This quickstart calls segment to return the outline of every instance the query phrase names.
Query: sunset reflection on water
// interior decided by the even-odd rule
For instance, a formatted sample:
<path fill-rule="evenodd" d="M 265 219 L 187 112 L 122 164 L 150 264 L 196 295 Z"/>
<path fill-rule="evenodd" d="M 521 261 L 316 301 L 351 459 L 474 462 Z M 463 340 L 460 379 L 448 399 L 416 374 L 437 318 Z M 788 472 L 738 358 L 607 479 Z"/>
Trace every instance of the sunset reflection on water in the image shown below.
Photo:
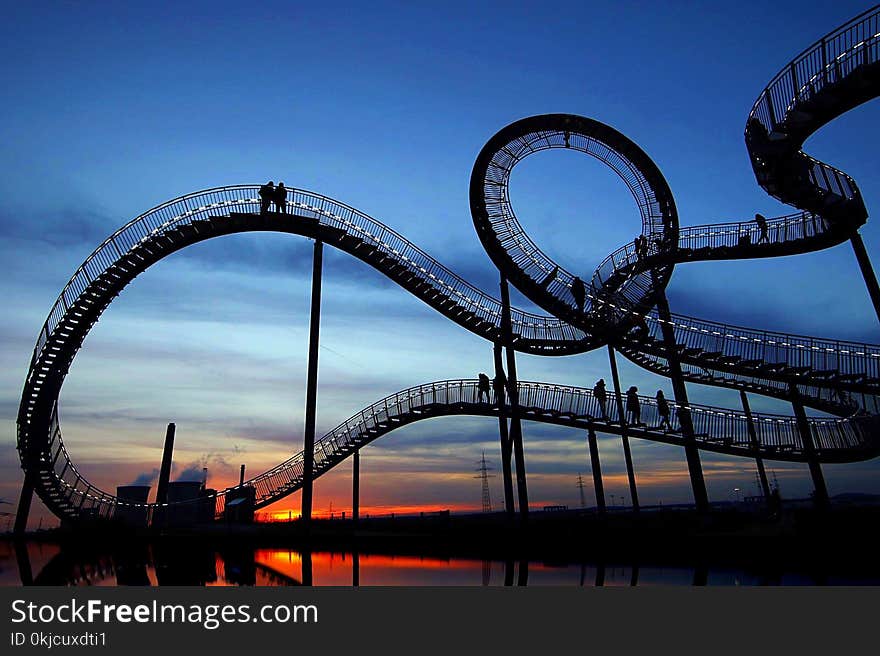
<path fill-rule="evenodd" d="M 0 585 L 141 586 L 185 585 L 190 586 L 284 586 L 297 585 L 334 586 L 492 586 L 515 585 L 546 586 L 757 585 L 878 584 L 877 579 L 786 571 L 751 570 L 743 567 L 711 567 L 667 566 L 623 563 L 519 561 L 469 558 L 320 551 L 310 553 L 284 548 L 223 547 L 217 549 L 186 544 L 143 544 L 123 549 L 97 551 L 62 549 L 58 544 L 33 542 L 16 545 L 11 541 L 0 541 Z"/>

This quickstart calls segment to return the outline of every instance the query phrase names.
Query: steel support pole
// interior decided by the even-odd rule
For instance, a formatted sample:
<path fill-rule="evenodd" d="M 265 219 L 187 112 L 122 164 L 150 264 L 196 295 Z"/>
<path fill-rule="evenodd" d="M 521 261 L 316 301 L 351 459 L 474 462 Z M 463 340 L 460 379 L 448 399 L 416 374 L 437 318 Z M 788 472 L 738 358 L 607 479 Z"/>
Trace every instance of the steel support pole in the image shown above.
<path fill-rule="evenodd" d="M 355 449 L 353 457 L 352 484 L 352 518 L 354 523 L 358 523 L 359 517 L 359 448 Z"/>
<path fill-rule="evenodd" d="M 747 395 L 744 390 L 740 390 L 740 395 L 743 408 L 745 414 L 749 433 L 750 443 L 754 451 L 756 464 L 759 475 L 760 482 L 765 501 L 769 504 L 771 500 L 771 492 L 763 461 L 759 451 L 759 444 L 756 430 Z"/>
<path fill-rule="evenodd" d="M 811 476 L 814 486 L 814 499 L 817 507 L 821 509 L 827 508 L 830 502 L 822 470 L 815 453 L 815 447 L 810 428 L 797 386 L 791 382 L 789 386 L 792 404 L 795 414 L 798 431 L 802 440 L 804 453 L 807 459 Z"/>
<path fill-rule="evenodd" d="M 511 466 L 511 453 L 512 447 L 509 436 L 505 392 L 503 387 L 494 383 L 501 377 L 505 378 L 502 359 L 502 346 L 501 342 L 495 342 L 493 349 L 495 372 L 495 381 L 493 381 L 493 391 L 497 396 L 496 400 L 499 408 L 499 434 L 501 450 L 502 474 L 505 503 L 505 510 L 508 517 L 512 517 L 515 512 Z"/>
<path fill-rule="evenodd" d="M 316 238 L 314 248 L 311 303 L 306 402 L 305 416 L 302 500 L 302 519 L 307 523 L 311 520 L 313 499 L 314 451 L 316 412 L 321 298 L 322 264 L 323 242 Z"/>
<path fill-rule="evenodd" d="M 25 471 L 14 526 L 14 536 L 21 536 L 25 534 L 27 530 L 27 525 L 32 502 L 34 488 L 31 475 Z"/>
<path fill-rule="evenodd" d="M 525 522 L 528 518 L 528 498 L 520 413 L 518 397 L 518 387 L 516 370 L 515 353 L 513 346 L 513 338 L 509 288 L 507 280 L 502 275 L 500 283 L 502 306 L 502 330 L 506 344 L 508 394 L 511 409 L 510 436 L 514 453 L 516 469 L 517 487 L 520 517 Z"/>
<path fill-rule="evenodd" d="M 621 425 L 621 438 L 626 466 L 633 512 L 639 512 L 640 507 L 631 451 L 628 436 L 626 430 L 625 414 L 617 364 L 615 351 L 613 346 L 609 343 L 608 348 L 609 358 L 615 392 L 617 410 Z"/>
<path fill-rule="evenodd" d="M 604 516 L 606 512 L 606 507 L 599 454 L 598 449 L 596 433 L 591 426 L 588 430 L 588 443 L 597 507 L 599 514 Z"/>
<path fill-rule="evenodd" d="M 659 293 L 657 300 L 657 305 L 671 381 L 678 410 L 677 414 L 683 437 L 686 456 L 696 509 L 702 514 L 709 512 L 709 501 L 693 427 L 685 383 L 681 367 L 668 303 L 664 293 Z"/>
<path fill-rule="evenodd" d="M 873 305 L 879 321 L 880 319 L 880 288 L 873 268 L 861 236 L 858 232 L 854 232 L 850 240 Z"/>

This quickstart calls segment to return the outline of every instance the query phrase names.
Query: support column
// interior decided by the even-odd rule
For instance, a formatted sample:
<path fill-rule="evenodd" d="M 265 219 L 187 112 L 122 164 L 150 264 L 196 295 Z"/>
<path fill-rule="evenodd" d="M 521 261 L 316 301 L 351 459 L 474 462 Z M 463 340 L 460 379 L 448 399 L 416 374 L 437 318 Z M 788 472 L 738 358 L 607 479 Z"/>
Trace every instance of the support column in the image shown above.
<path fill-rule="evenodd" d="M 879 321 L 880 319 L 880 285 L 878 285 L 877 279 L 867 252 L 860 234 L 858 232 L 854 232 L 850 240 L 873 305 Z"/>
<path fill-rule="evenodd" d="M 352 583 L 353 587 L 359 587 L 359 581 L 360 577 L 359 574 L 360 568 L 359 557 L 359 553 L 356 549 L 352 554 Z"/>
<path fill-rule="evenodd" d="M 821 467 L 816 456 L 812 434 L 800 396 L 799 391 L 795 383 L 790 383 L 789 387 L 792 405 L 795 413 L 797 426 L 803 445 L 804 452 L 807 459 L 814 487 L 814 498 L 817 508 L 826 509 L 830 505 L 827 489 Z"/>
<path fill-rule="evenodd" d="M 602 477 L 600 460 L 598 450 L 596 433 L 591 426 L 588 430 L 588 442 L 597 505 L 597 509 L 600 515 L 604 516 L 606 512 L 606 508 Z"/>
<path fill-rule="evenodd" d="M 301 517 L 307 524 L 311 520 L 313 497 L 314 449 L 316 413 L 318 364 L 321 296 L 322 264 L 323 242 L 316 238 L 314 248 L 310 324 L 306 404 L 305 414 L 303 478 Z"/>
<path fill-rule="evenodd" d="M 528 518 L 528 496 L 524 458 L 520 412 L 518 398 L 518 387 L 513 339 L 508 281 L 502 276 L 500 284 L 502 304 L 502 330 L 505 342 L 508 376 L 508 395 L 511 407 L 510 440 L 512 444 L 516 463 L 516 469 L 517 487 L 520 517 L 525 522 Z"/>
<path fill-rule="evenodd" d="M 14 525 L 14 535 L 19 537 L 25 534 L 27 530 L 27 524 L 32 501 L 34 488 L 31 475 L 25 472 Z"/>
<path fill-rule="evenodd" d="M 496 395 L 496 399 L 499 409 L 499 433 L 501 450 L 502 474 L 505 503 L 505 510 L 508 517 L 512 517 L 515 512 L 511 467 L 511 452 L 512 446 L 509 438 L 507 412 L 504 386 L 496 384 L 499 379 L 506 380 L 503 367 L 502 356 L 502 346 L 501 342 L 495 342 L 493 349 L 495 372 L 495 378 L 493 382 L 493 391 Z"/>
<path fill-rule="evenodd" d="M 671 316 L 667 300 L 664 293 L 659 293 L 657 303 L 671 380 L 676 403 L 679 407 L 677 415 L 682 432 L 686 457 L 697 511 L 702 514 L 709 511 L 709 502 L 698 449 L 696 443 L 685 383 L 678 355 L 674 332 L 671 322 Z"/>
<path fill-rule="evenodd" d="M 352 518 L 355 525 L 359 520 L 359 447 L 354 451 L 353 460 L 352 483 Z"/>
<path fill-rule="evenodd" d="M 750 408 L 746 392 L 740 389 L 740 395 L 743 408 L 745 414 L 749 433 L 750 443 L 754 451 L 756 464 L 759 475 L 760 482 L 765 501 L 769 504 L 771 501 L 771 493 L 763 461 L 759 451 L 759 444 L 752 414 Z"/>
<path fill-rule="evenodd" d="M 612 345 L 608 344 L 608 351 L 613 383 L 615 391 L 616 403 L 621 426 L 621 437 L 630 490 L 630 497 L 632 501 L 632 508 L 634 512 L 639 512 L 640 508 L 632 458 L 626 427 L 624 408 L 617 364 L 615 351 Z"/>

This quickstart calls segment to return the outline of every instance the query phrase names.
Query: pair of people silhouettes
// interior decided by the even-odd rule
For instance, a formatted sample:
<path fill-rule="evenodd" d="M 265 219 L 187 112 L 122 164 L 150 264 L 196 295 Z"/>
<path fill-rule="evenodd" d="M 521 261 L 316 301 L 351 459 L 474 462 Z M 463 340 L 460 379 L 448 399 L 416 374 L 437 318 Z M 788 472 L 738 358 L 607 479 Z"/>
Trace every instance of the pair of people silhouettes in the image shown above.
<path fill-rule="evenodd" d="M 276 187 L 271 179 L 269 182 L 261 186 L 258 193 L 261 200 L 260 205 L 260 213 L 263 214 L 269 212 L 270 206 L 274 205 L 276 212 L 282 213 L 286 213 L 287 189 L 281 181 Z"/>
<path fill-rule="evenodd" d="M 632 426 L 642 425 L 641 418 L 641 406 L 637 387 L 631 386 L 626 393 L 626 405 L 625 409 Z M 670 407 L 662 391 L 658 390 L 656 396 L 657 413 L 661 421 L 657 428 L 664 428 L 671 431 L 670 414 Z M 593 389 L 594 396 L 599 404 L 603 419 L 608 420 L 607 407 L 607 392 L 604 379 L 599 379 Z"/>
<path fill-rule="evenodd" d="M 505 387 L 507 383 L 506 378 L 503 372 L 500 371 L 494 380 L 490 379 L 486 373 L 480 372 L 478 376 L 478 383 L 477 390 L 478 394 L 477 401 L 482 403 L 485 396 L 485 402 L 491 402 L 490 393 L 494 387 L 495 398 L 495 402 L 499 403 L 504 396 Z"/>
<path fill-rule="evenodd" d="M 641 420 L 641 410 L 637 387 L 631 386 L 626 394 L 626 409 L 632 425 L 636 426 L 640 425 L 644 425 Z M 662 390 L 658 390 L 655 397 L 658 416 L 660 421 L 657 429 L 661 428 L 665 431 L 673 431 L 670 420 L 670 406 Z"/>

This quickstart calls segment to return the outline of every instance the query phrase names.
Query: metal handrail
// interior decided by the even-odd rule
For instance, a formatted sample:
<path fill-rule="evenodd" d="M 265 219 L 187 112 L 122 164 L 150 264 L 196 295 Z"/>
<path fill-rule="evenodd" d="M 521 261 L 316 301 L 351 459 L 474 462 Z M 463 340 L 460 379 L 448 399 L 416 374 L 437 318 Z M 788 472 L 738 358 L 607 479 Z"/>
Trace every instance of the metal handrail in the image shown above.
<path fill-rule="evenodd" d="M 765 134 L 759 137 L 763 142 L 792 116 L 801 101 L 807 102 L 827 87 L 835 85 L 865 65 L 874 64 L 880 60 L 880 5 L 876 5 L 837 28 L 809 46 L 777 73 L 758 97 L 749 113 L 745 134 L 756 174 L 765 169 L 760 151 L 753 151 L 751 140 L 756 137 L 754 125 L 760 125 Z M 824 195 L 833 194 L 850 201 L 860 198 L 860 193 L 854 180 L 843 171 L 809 156 L 801 150 L 790 156 L 800 162 L 801 172 Z M 765 185 L 759 173 L 759 183 Z M 779 197 L 786 203 L 789 199 Z"/>
<path fill-rule="evenodd" d="M 90 284 L 108 269 L 148 239 L 220 210 L 253 210 L 259 206 L 258 185 L 230 185 L 191 193 L 163 203 L 132 219 L 102 242 L 74 273 L 53 305 L 41 330 L 32 359 L 32 365 L 36 363 L 43 346 L 59 324 L 67 311 Z M 325 225 L 343 229 L 386 251 L 411 267 L 427 281 L 475 314 L 500 325 L 501 301 L 473 286 L 392 229 L 351 207 L 322 195 L 290 187 L 288 204 L 294 208 L 312 213 Z M 577 342 L 584 334 L 558 318 L 511 308 L 512 320 L 518 334 L 526 338 Z"/>
<path fill-rule="evenodd" d="M 320 475 L 348 456 L 353 450 L 396 428 L 395 420 L 414 411 L 430 408 L 438 415 L 438 407 L 491 407 L 491 399 L 479 399 L 479 381 L 471 379 L 450 379 L 423 384 L 391 394 L 353 415 L 315 442 L 314 473 Z M 600 427 L 603 422 L 620 423 L 616 405 L 608 399 L 604 411 L 591 389 L 521 380 L 518 385 L 521 411 L 526 419 L 542 420 L 548 417 L 528 414 L 533 410 L 557 414 L 553 421 L 565 423 L 566 416 L 572 424 L 586 421 Z M 669 398 L 670 417 L 669 439 L 673 441 L 680 431 L 679 412 L 688 411 L 699 443 L 720 445 L 735 452 L 753 451 L 755 444 L 751 441 L 746 413 L 700 404 L 681 405 Z M 117 507 L 145 508 L 152 514 L 158 506 L 154 503 L 144 504 L 122 501 L 93 487 L 70 463 L 62 441 L 56 415 L 53 419 L 53 438 L 48 451 L 61 450 L 65 458 L 57 458 L 52 470 L 63 488 L 69 490 L 68 500 L 79 498 L 78 511 L 101 517 L 112 517 Z M 856 450 L 873 447 L 876 418 L 855 417 L 847 419 L 809 418 L 808 422 L 817 449 L 821 451 Z M 803 447 L 795 419 L 789 416 L 765 413 L 752 413 L 759 445 L 772 453 L 797 454 Z M 302 480 L 303 451 L 246 482 L 243 486 L 255 488 L 259 505 L 263 506 L 295 489 Z M 631 435 L 649 439 L 662 428 L 655 398 L 638 394 L 642 424 L 629 426 Z M 206 499 L 162 504 L 168 506 L 211 503 L 215 514 L 222 514 L 227 494 L 242 486 L 218 491 Z"/>
<path fill-rule="evenodd" d="M 328 444 L 330 453 L 339 453 L 359 446 L 363 436 L 387 426 L 399 414 L 432 405 L 479 405 L 479 381 L 470 379 L 453 379 L 428 383 L 394 393 L 360 411 L 323 436 L 315 445 L 316 470 L 321 469 L 321 463 L 328 460 Z M 604 416 L 612 422 L 619 421 L 615 404 L 608 402 L 604 414 L 591 389 L 520 380 L 518 387 L 522 412 L 534 406 L 542 410 L 559 410 L 581 418 L 589 417 L 598 422 Z M 680 405 L 669 399 L 671 427 L 677 426 L 677 414 L 682 410 L 689 410 L 696 433 L 705 433 L 704 441 L 720 441 L 732 445 L 751 446 L 745 413 L 701 404 Z M 789 416 L 765 413 L 752 413 L 760 445 L 799 451 L 802 447 L 795 418 Z M 830 419 L 811 418 L 808 423 L 816 434 L 835 436 L 836 442 L 819 442 L 819 448 L 861 448 L 868 439 L 858 428 L 846 428 L 857 425 L 861 418 L 845 419 Z M 288 480 L 284 492 L 299 481 L 304 454 L 300 453 L 244 484 L 249 485 L 279 477 Z M 659 425 L 655 398 L 638 395 L 644 418 L 649 418 Z M 712 435 L 707 432 L 721 428 L 728 432 Z M 297 476 L 287 476 L 287 471 L 298 467 Z M 540 403 L 551 398 L 557 405 Z M 735 435 L 729 432 L 735 426 Z"/>
<path fill-rule="evenodd" d="M 830 32 L 803 50 L 773 77 L 759 96 L 749 113 L 749 119 L 756 118 L 771 132 L 781 120 L 776 115 L 776 107 L 790 108 L 793 101 L 799 97 L 799 91 L 805 87 L 797 82 L 821 78 L 823 84 L 830 80 L 825 74 L 834 70 L 835 63 L 839 64 L 840 58 L 856 52 L 871 52 L 865 47 L 868 41 L 876 40 L 880 35 L 880 5 L 876 5 Z M 786 98 L 785 102 L 778 105 L 769 98 Z M 791 90 L 787 97 L 782 92 L 784 87 Z"/>

